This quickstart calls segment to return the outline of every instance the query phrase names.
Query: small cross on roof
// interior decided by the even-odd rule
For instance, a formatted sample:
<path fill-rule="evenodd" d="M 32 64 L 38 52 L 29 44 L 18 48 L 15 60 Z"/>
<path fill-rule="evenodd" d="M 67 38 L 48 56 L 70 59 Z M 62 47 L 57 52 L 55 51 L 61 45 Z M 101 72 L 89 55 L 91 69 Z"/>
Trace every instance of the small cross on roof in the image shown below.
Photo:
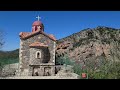
<path fill-rule="evenodd" d="M 38 18 L 38 21 L 42 18 L 38 15 L 36 18 Z"/>

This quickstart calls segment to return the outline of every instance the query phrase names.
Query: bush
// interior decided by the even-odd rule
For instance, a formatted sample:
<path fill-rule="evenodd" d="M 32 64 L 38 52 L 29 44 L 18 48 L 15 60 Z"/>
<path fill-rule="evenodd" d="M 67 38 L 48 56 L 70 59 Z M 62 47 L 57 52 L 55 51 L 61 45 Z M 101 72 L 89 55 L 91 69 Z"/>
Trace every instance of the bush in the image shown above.
<path fill-rule="evenodd" d="M 4 59 L 0 58 L 0 63 L 3 65 L 9 64 L 18 63 L 19 62 L 19 58 L 2 58 Z"/>
<path fill-rule="evenodd" d="M 99 70 L 93 71 L 95 70 L 90 70 L 88 71 L 89 77 L 89 78 L 96 79 L 120 79 L 120 63 L 116 62 L 109 62 L 111 61 L 108 62 L 100 67 Z"/>
<path fill-rule="evenodd" d="M 58 58 L 60 59 L 56 59 L 58 65 L 58 62 L 61 66 L 61 62 L 63 66 L 63 64 L 68 65 L 74 66 L 73 67 L 74 73 L 79 74 L 77 75 L 82 75 L 80 74 L 87 71 L 84 69 L 82 69 L 81 65 L 77 63 L 76 63 L 72 60 L 66 55 L 63 57 Z"/>
<path fill-rule="evenodd" d="M 88 75 L 88 79 L 120 79 L 120 62 L 110 61 L 105 61 L 105 59 L 103 59 L 101 64 L 96 70 L 95 68 L 94 64 L 93 66 L 92 64 L 93 68 L 90 68 L 89 65 L 84 67 L 85 68 L 78 63 L 72 61 L 74 60 L 72 60 L 67 56 L 65 56 L 60 58 L 61 61 L 59 61 L 63 63 L 61 64 L 72 65 L 73 67 L 74 73 L 75 73 L 81 76 L 82 73 L 87 73 Z"/>
<path fill-rule="evenodd" d="M 82 70 L 80 65 L 79 64 L 75 64 L 75 62 L 73 66 L 74 73 L 78 74 L 79 76 L 81 74 Z"/>
<path fill-rule="evenodd" d="M 4 66 L 4 64 L 0 62 L 0 71 Z"/>
<path fill-rule="evenodd" d="M 57 57 L 56 59 L 56 63 L 55 61 L 56 65 L 63 65 L 64 64 L 63 59 L 62 57 Z"/>

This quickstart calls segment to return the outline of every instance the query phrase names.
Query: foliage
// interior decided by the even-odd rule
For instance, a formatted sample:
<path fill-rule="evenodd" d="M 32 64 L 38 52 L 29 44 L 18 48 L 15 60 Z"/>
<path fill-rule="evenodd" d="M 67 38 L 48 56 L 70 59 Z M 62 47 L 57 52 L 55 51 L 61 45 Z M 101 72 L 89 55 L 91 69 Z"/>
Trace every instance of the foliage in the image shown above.
<path fill-rule="evenodd" d="M 62 57 L 56 57 L 56 63 L 55 61 L 56 65 L 63 65 L 64 63 Z"/>
<path fill-rule="evenodd" d="M 10 52 L 5 52 L 1 51 L 0 54 L 0 63 L 3 65 L 8 64 L 17 63 L 19 60 L 19 50 L 18 49 Z"/>
<path fill-rule="evenodd" d="M 103 39 L 101 40 L 102 44 L 110 44 L 111 40 L 110 42 L 110 39 Z"/>
<path fill-rule="evenodd" d="M 79 76 L 82 71 L 81 66 L 79 64 L 75 64 L 74 62 L 73 67 L 74 73 L 78 74 Z"/>
<path fill-rule="evenodd" d="M 88 39 L 93 39 L 94 37 L 93 31 L 92 30 L 87 32 L 88 36 Z"/>
<path fill-rule="evenodd" d="M 80 42 L 76 42 L 73 44 L 73 48 L 79 47 L 80 45 L 84 45 L 89 43 L 88 38 L 82 38 L 78 41 Z"/>
<path fill-rule="evenodd" d="M 89 64 L 88 66 L 86 65 L 83 69 L 83 65 L 82 67 L 79 63 L 73 62 L 73 60 L 72 60 L 67 56 L 63 56 L 65 57 L 61 57 L 62 64 L 71 65 L 73 66 L 74 73 L 75 73 L 81 76 L 82 73 L 87 73 L 88 75 L 88 79 L 120 79 L 120 62 L 109 61 L 105 61 L 105 59 L 102 60 L 102 63 L 99 68 L 95 69 L 94 68 L 95 67 L 93 63 L 92 66 L 93 68 L 90 68 Z"/>
<path fill-rule="evenodd" d="M 0 65 L 0 71 L 3 67 L 3 64 L 1 62 Z"/>
<path fill-rule="evenodd" d="M 74 73 L 78 74 L 79 75 L 83 72 L 85 72 L 85 70 L 82 69 L 82 67 L 80 66 L 80 64 L 75 63 L 73 60 L 70 59 L 66 54 L 64 57 L 60 57 L 60 59 L 59 60 L 56 59 L 56 61 L 58 61 L 57 63 L 60 63 L 61 64 L 61 61 L 62 61 L 62 66 L 64 63 L 65 65 L 70 65 L 73 66 Z M 61 60 L 59 61 L 59 60 Z"/>
<path fill-rule="evenodd" d="M 64 65 L 62 64 L 70 65 L 73 63 L 70 61 L 68 56 L 64 55 L 64 58 L 63 56 L 59 57 L 56 58 L 56 65 Z"/>
<path fill-rule="evenodd" d="M 0 59 L 0 63 L 2 63 L 2 65 L 9 64 L 18 63 L 19 59 L 20 58 L 11 58 L 13 59 L 9 58 L 11 59 L 6 58 L 4 59 Z"/>
<path fill-rule="evenodd" d="M 105 33 L 106 29 L 100 28 L 99 27 L 99 31 L 100 35 L 106 34 Z"/>
<path fill-rule="evenodd" d="M 94 70 L 89 70 L 89 78 L 96 79 L 120 79 L 120 63 L 116 62 L 112 62 L 112 63 L 109 62 L 105 64 L 106 65 L 101 66 L 99 70 L 93 71 Z"/>

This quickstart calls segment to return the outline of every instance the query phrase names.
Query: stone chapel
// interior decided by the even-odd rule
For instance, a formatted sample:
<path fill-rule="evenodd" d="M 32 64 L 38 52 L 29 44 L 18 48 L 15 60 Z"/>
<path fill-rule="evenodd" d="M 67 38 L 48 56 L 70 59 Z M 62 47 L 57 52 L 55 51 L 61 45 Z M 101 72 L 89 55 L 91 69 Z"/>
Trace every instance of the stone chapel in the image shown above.
<path fill-rule="evenodd" d="M 20 35 L 20 41 L 19 58 L 19 66 L 18 75 L 21 76 L 54 76 L 55 74 L 55 55 L 56 41 L 56 37 L 55 39 L 54 35 L 50 34 L 46 34 L 44 31 L 44 27 L 43 23 L 38 19 L 41 17 L 37 16 L 38 20 L 33 22 L 32 27 L 32 31 L 30 32 L 20 32 L 19 37 Z"/>

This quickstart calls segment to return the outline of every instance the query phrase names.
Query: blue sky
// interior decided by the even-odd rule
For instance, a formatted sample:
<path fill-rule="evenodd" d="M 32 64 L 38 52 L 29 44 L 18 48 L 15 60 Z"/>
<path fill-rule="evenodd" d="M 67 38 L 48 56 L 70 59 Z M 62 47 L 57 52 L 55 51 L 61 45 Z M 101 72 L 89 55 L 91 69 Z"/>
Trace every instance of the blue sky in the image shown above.
<path fill-rule="evenodd" d="M 120 28 L 120 11 L 0 11 L 0 30 L 4 31 L 4 36 L 5 44 L 2 49 L 2 50 L 7 51 L 13 50 L 19 48 L 19 41 L 20 41 L 19 37 L 19 33 L 22 32 L 31 32 L 32 24 L 33 22 L 37 20 L 36 17 L 37 16 L 39 15 L 41 17 L 41 21 L 42 21 L 45 27 L 45 32 L 49 34 L 54 34 L 57 39 L 59 39 L 67 36 L 80 31 L 81 30 L 88 28 L 94 28 L 98 26 L 104 26 L 116 28 Z"/>

